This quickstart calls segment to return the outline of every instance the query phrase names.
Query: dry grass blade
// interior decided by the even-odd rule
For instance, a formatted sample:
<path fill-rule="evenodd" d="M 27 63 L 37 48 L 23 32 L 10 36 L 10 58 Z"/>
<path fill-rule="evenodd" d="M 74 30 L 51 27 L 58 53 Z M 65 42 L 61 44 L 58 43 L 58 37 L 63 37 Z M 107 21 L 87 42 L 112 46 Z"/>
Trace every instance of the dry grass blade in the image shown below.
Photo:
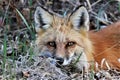
<path fill-rule="evenodd" d="M 96 5 L 101 1 L 103 0 L 98 0 L 91 5 L 92 7 Z"/>

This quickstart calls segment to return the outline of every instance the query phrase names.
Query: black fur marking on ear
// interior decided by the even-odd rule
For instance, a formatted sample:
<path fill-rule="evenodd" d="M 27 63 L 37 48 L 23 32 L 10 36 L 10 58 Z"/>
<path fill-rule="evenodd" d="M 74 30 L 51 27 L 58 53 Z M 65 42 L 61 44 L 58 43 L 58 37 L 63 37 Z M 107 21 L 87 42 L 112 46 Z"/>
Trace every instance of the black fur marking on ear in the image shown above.
<path fill-rule="evenodd" d="M 84 18 L 85 14 L 84 16 L 84 12 L 83 12 L 80 17 L 81 17 L 79 21 L 79 25 L 77 27 L 79 28 L 84 25 L 84 20 L 85 22 Z"/>
<path fill-rule="evenodd" d="M 41 14 L 39 14 L 39 18 L 40 24 L 40 28 L 43 28 L 41 27 L 45 25 L 45 23 L 43 21 Z"/>
<path fill-rule="evenodd" d="M 79 15 L 78 18 L 79 16 L 78 20 L 78 24 L 75 26 L 73 26 L 79 29 L 81 28 L 79 27 L 84 27 L 86 19 L 85 20 L 86 14 L 86 12 L 81 10 L 82 9 L 84 10 L 85 7 L 82 5 L 81 5 L 77 7 L 76 8 L 70 15 L 68 20 L 70 20 L 71 16 L 73 16 L 74 15 L 75 17 L 74 13 L 77 13 L 75 12 L 79 13 L 81 13 L 77 15 Z M 79 11 L 79 8 L 81 12 L 78 12 L 76 11 Z M 82 8 L 82 7 L 83 7 L 84 8 Z"/>
<path fill-rule="evenodd" d="M 39 16 L 40 28 L 43 28 L 44 25 L 46 25 L 46 23 L 44 23 L 43 18 L 41 13 L 39 13 L 38 16 Z M 40 5 L 40 9 L 41 8 L 45 11 L 49 13 L 50 15 L 54 15 L 52 13 L 48 11 L 49 10 Z"/>

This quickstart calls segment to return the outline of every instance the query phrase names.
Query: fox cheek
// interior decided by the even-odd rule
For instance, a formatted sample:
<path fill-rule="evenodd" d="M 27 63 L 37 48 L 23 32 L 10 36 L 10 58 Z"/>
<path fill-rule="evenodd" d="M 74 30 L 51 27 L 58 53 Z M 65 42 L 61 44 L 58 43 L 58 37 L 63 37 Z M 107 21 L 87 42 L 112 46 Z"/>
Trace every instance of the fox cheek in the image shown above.
<path fill-rule="evenodd" d="M 51 52 L 55 51 L 54 50 L 54 48 L 52 47 L 47 46 L 47 49 Z"/>

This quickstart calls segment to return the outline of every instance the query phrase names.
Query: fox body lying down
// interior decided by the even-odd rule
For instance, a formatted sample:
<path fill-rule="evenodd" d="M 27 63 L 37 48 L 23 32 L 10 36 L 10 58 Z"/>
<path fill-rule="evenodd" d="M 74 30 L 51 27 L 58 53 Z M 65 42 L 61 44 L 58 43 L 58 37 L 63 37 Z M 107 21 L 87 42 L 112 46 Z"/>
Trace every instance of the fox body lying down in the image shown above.
<path fill-rule="evenodd" d="M 107 28 L 104 28 L 97 32 L 91 32 L 93 31 L 89 32 L 90 41 L 91 39 L 94 48 L 94 52 L 93 54 L 94 58 L 97 63 L 101 64 L 101 69 L 102 67 L 105 68 L 107 67 L 108 69 L 110 65 L 110 67 L 115 69 L 115 68 L 120 70 L 120 22 L 118 22 L 116 23 L 111 25 L 106 27 Z M 108 64 L 109 66 L 106 65 Z"/>
<path fill-rule="evenodd" d="M 37 7 L 34 17 L 35 23 L 36 33 L 37 31 L 36 47 L 35 52 L 43 55 L 46 53 L 48 53 L 52 58 L 56 59 L 57 62 L 62 65 L 69 65 L 75 56 L 79 56 L 81 54 L 79 61 L 80 68 L 81 70 L 84 66 L 86 68 L 84 69 L 89 69 L 93 62 L 96 63 L 97 63 L 103 67 L 101 68 L 108 68 L 108 64 L 110 68 L 116 68 L 120 70 L 120 22 L 116 23 L 105 28 L 100 31 L 96 32 L 93 31 L 89 31 L 89 16 L 87 11 L 83 6 L 78 8 L 73 12 L 73 13 L 64 18 L 55 16 L 43 8 L 41 7 Z M 101 64 L 102 61 L 102 65 Z"/>

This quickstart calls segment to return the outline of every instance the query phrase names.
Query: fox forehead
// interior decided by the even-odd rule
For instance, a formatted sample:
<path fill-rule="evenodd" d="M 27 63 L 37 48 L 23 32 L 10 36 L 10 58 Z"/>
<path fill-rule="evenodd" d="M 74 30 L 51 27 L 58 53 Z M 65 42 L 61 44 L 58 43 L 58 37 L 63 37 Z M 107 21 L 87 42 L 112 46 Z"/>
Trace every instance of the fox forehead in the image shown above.
<path fill-rule="evenodd" d="M 43 31 L 42 29 L 41 34 L 38 34 L 38 37 L 42 38 L 45 42 L 50 41 L 55 41 L 59 43 L 60 42 L 67 43 L 65 42 L 71 41 L 75 41 L 77 43 L 78 41 L 78 44 L 81 40 L 80 39 L 84 36 L 72 28 L 71 22 L 69 22 L 71 21 L 67 22 L 66 18 L 64 18 L 54 17 L 53 22 L 51 26 L 51 27 L 46 30 Z"/>
<path fill-rule="evenodd" d="M 58 33 L 68 34 L 68 32 L 70 32 L 72 24 L 71 26 L 71 24 L 68 20 L 67 17 L 63 18 L 55 16 L 53 18 L 52 28 Z"/>

